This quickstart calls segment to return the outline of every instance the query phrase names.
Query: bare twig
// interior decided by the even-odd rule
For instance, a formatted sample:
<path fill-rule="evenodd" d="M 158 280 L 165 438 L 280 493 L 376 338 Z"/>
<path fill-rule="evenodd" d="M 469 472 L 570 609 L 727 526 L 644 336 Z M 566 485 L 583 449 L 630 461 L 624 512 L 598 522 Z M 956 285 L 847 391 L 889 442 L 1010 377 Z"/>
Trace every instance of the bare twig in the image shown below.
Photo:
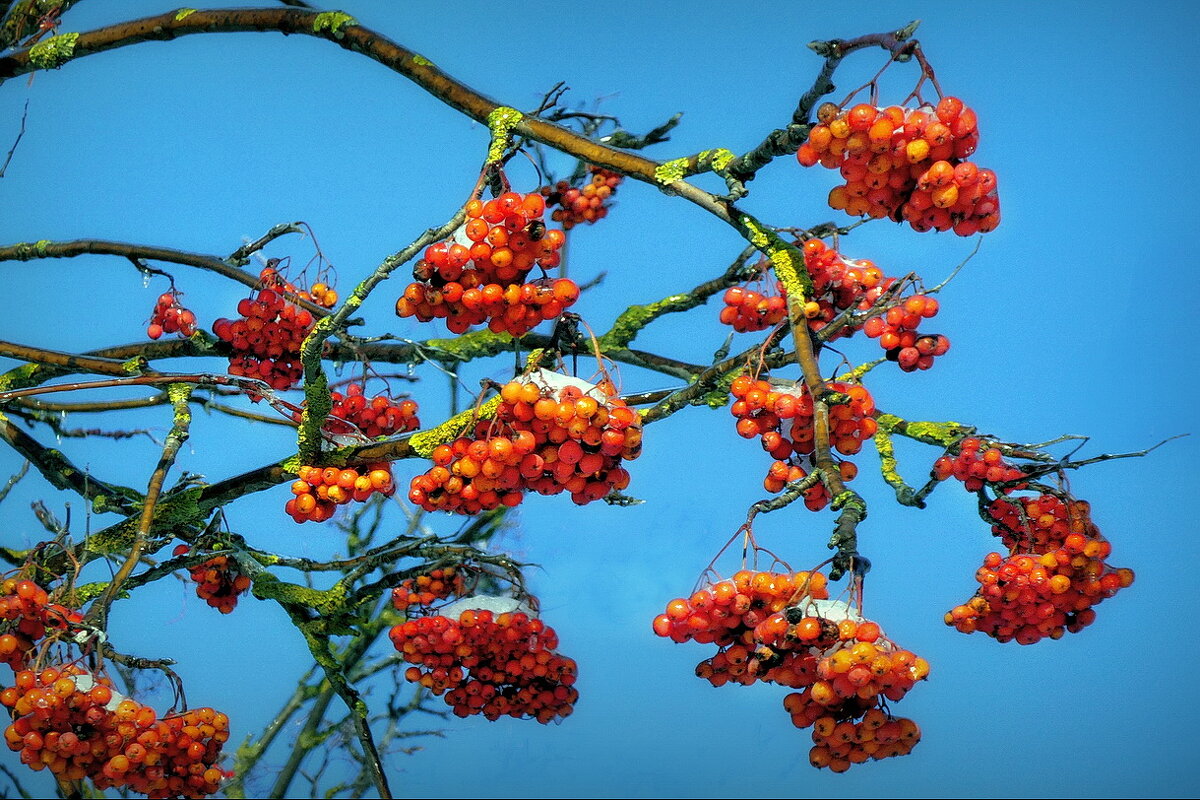
<path fill-rule="evenodd" d="M 20 124 L 20 128 L 11 148 L 9 150 L 3 164 L 0 164 L 0 178 L 4 177 L 5 173 L 26 130 L 26 125 L 29 103 L 29 99 L 26 99 L 23 109 Z"/>

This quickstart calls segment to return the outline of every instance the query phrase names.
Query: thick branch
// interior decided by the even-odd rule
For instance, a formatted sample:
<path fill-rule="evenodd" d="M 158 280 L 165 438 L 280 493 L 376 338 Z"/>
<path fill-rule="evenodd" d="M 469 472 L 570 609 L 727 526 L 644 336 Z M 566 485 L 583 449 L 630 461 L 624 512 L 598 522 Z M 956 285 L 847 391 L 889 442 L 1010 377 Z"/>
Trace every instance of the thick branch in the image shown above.
<path fill-rule="evenodd" d="M 338 12 L 319 13 L 300 9 L 270 9 L 231 9 L 173 12 L 121 23 L 84 33 L 62 35 L 0 59 L 0 82 L 42 68 L 52 68 L 81 57 L 147 41 L 164 41 L 191 34 L 242 32 L 274 32 L 314 36 L 368 57 L 409 79 L 447 105 L 485 125 L 490 114 L 502 105 L 479 93 L 437 68 L 432 62 Z M 522 117 L 512 129 L 511 133 L 537 141 L 591 163 L 611 169 L 679 195 L 728 222 L 729 218 L 720 199 L 682 180 L 673 179 L 659 172 L 660 163 L 589 139 L 563 127 L 535 117 Z"/>

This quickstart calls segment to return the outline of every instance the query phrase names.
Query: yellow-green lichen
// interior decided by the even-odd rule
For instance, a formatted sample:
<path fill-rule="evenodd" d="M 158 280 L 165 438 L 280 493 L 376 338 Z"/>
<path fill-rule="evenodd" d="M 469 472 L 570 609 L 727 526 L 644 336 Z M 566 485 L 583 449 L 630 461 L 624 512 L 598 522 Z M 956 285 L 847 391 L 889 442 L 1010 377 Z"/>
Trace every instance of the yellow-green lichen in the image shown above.
<path fill-rule="evenodd" d="M 874 434 L 873 441 L 880 458 L 881 473 L 885 481 L 893 487 L 904 485 L 903 480 L 898 473 L 897 466 L 898 466 L 891 437 L 880 429 Z"/>
<path fill-rule="evenodd" d="M 0 392 L 11 391 L 32 386 L 42 382 L 43 378 L 39 377 L 45 368 L 43 364 L 29 363 L 0 374 Z"/>
<path fill-rule="evenodd" d="M 123 371 L 129 375 L 134 376 L 140 375 L 149 365 L 148 360 L 143 356 L 139 355 L 122 362 L 121 366 Z"/>
<path fill-rule="evenodd" d="M 662 186 L 666 186 L 685 177 L 689 162 L 687 158 L 680 158 L 671 160 L 664 162 L 655 168 L 654 175 L 655 181 Z"/>
<path fill-rule="evenodd" d="M 802 254 L 796 247 L 785 242 L 778 234 L 764 226 L 748 214 L 742 214 L 738 220 L 745 233 L 745 238 L 769 259 L 777 277 L 784 285 L 788 294 L 805 303 L 812 294 L 812 281 L 803 262 Z"/>
<path fill-rule="evenodd" d="M 939 422 L 921 421 L 908 421 L 894 415 L 885 413 L 878 415 L 876 419 L 880 429 L 886 433 L 896 433 L 924 443 L 948 448 L 963 438 L 974 433 L 973 427 L 952 421 Z"/>
<path fill-rule="evenodd" d="M 713 171 L 719 174 L 723 173 L 728 165 L 735 158 L 735 154 L 730 150 L 723 148 L 714 149 L 704 151 L 699 154 L 700 161 L 709 165 Z"/>
<path fill-rule="evenodd" d="M 466 333 L 453 338 L 441 339 L 431 339 L 425 342 L 422 349 L 427 351 L 426 356 L 436 360 L 444 360 L 439 356 L 447 356 L 449 360 L 468 361 L 478 358 L 495 355 L 511 347 L 513 339 L 507 332 L 497 333 L 485 329 Z"/>
<path fill-rule="evenodd" d="M 847 489 L 841 492 L 834 497 L 831 502 L 831 507 L 834 511 L 840 509 L 848 504 L 865 512 L 865 504 L 862 499 L 855 491 Z"/>
<path fill-rule="evenodd" d="M 411 449 L 417 454 L 425 458 L 431 457 L 433 451 L 437 446 L 452 441 L 469 430 L 478 419 L 485 419 L 493 417 L 501 401 L 501 396 L 497 395 L 478 407 L 459 413 L 435 428 L 412 435 L 409 441 Z"/>
<path fill-rule="evenodd" d="M 75 587 L 70 598 L 73 607 L 80 607 L 101 595 L 109 586 L 109 582 L 94 582 Z"/>
<path fill-rule="evenodd" d="M 487 121 L 492 136 L 488 154 L 488 163 L 500 162 L 511 139 L 512 130 L 523 120 L 523 114 L 512 107 L 500 106 L 488 114 Z"/>
<path fill-rule="evenodd" d="M 325 615 L 344 611 L 347 593 L 343 584 L 337 583 L 330 590 L 321 590 L 282 581 L 271 573 L 264 570 L 253 577 L 252 592 L 257 599 L 268 599 L 287 604 L 305 606 Z"/>
<path fill-rule="evenodd" d="M 422 55 L 418 54 L 413 54 L 412 59 L 413 64 L 418 66 L 429 67 L 435 66 L 434 63 Z"/>
<path fill-rule="evenodd" d="M 58 67 L 73 56 L 76 44 L 80 34 L 76 32 L 72 32 L 50 37 L 32 46 L 28 52 L 29 63 L 39 69 L 52 69 Z"/>
<path fill-rule="evenodd" d="M 167 386 L 167 394 L 174 407 L 174 424 L 176 428 L 184 429 L 191 423 L 191 415 L 188 403 L 192 393 L 192 385 L 183 383 L 172 383 Z"/>
<path fill-rule="evenodd" d="M 358 25 L 357 21 L 353 16 L 341 11 L 328 11 L 317 14 L 313 22 L 312 29 L 317 34 L 327 29 L 333 37 L 337 39 L 343 38 L 344 34 L 342 30 L 346 25 Z"/>
<path fill-rule="evenodd" d="M 175 21 L 179 22 L 191 15 L 197 10 L 193 8 L 182 8 L 178 10 L 175 16 Z"/>
<path fill-rule="evenodd" d="M 617 348 L 625 348 L 645 326 L 661 315 L 670 311 L 690 307 L 692 296 L 684 293 L 667 297 L 653 303 L 631 306 L 621 313 L 614 322 L 612 328 L 599 339 L 599 346 L 602 351 Z"/>

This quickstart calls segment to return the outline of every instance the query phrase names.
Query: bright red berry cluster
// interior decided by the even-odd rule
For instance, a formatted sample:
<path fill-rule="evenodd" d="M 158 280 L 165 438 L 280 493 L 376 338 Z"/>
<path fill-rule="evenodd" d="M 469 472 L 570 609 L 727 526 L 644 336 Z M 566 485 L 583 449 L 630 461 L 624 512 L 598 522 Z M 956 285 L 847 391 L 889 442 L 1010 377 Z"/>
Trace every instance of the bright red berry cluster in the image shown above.
<path fill-rule="evenodd" d="M 881 269 L 869 260 L 849 260 L 836 249 L 828 246 L 820 239 L 808 239 L 803 246 L 805 266 L 813 283 L 812 299 L 807 302 L 804 308 L 810 330 L 820 331 L 837 315 L 858 305 L 868 309 L 880 293 L 875 291 L 871 300 L 862 305 L 868 292 L 885 288 L 895 280 L 885 277 Z M 828 338 L 832 340 L 852 335 L 856 328 L 847 325 Z"/>
<path fill-rule="evenodd" d="M 870 318 L 863 325 L 863 333 L 870 338 L 878 338 L 887 358 L 897 362 L 902 371 L 910 372 L 919 369 L 930 369 L 935 358 L 946 353 L 951 345 L 948 338 L 940 334 L 922 334 L 916 331 L 922 320 L 935 316 L 940 308 L 937 299 L 921 294 L 916 294 L 904 299 L 902 304 L 888 309 L 883 315 Z"/>
<path fill-rule="evenodd" d="M 737 419 L 737 433 L 744 438 L 760 437 L 761 445 L 776 461 L 769 469 L 763 486 L 770 492 L 782 491 L 785 484 L 805 477 L 812 468 L 811 457 L 814 450 L 814 409 L 811 395 L 803 384 L 781 386 L 742 374 L 731 383 L 731 394 L 735 398 L 730 411 Z M 848 401 L 830 405 L 830 443 L 837 451 L 846 455 L 856 454 L 861 449 L 863 441 L 874 435 L 878 427 L 874 418 L 875 406 L 872 398 L 863 385 L 833 381 L 826 383 L 829 389 L 844 396 Z M 812 510 L 819 510 L 828 504 L 829 498 L 823 483 L 819 482 L 805 492 L 805 505 Z M 842 479 L 851 481 L 857 474 L 857 467 L 849 462 L 841 462 Z"/>
<path fill-rule="evenodd" d="M 777 573 L 742 571 L 689 597 L 672 600 L 652 624 L 655 633 L 678 642 L 693 640 L 718 644 L 718 653 L 697 665 L 697 675 L 718 687 L 730 682 L 748 685 L 760 680 L 802 690 L 788 695 L 783 702 L 797 728 L 814 726 L 812 764 L 842 771 L 858 761 L 907 753 L 920 735 L 892 738 L 890 727 L 876 747 L 870 732 L 893 720 L 883 701 L 898 701 L 930 671 L 927 662 L 885 638 L 877 624 L 863 618 L 842 601 L 829 602 L 825 576 L 821 572 Z M 833 737 L 833 727 L 848 723 L 854 734 L 847 740 L 845 726 Z M 866 757 L 850 759 L 850 752 L 858 750 Z"/>
<path fill-rule="evenodd" d="M 330 393 L 332 404 L 330 415 L 323 427 L 326 432 L 337 435 L 362 434 L 371 439 L 419 429 L 420 421 L 417 415 L 419 405 L 412 399 L 403 399 L 398 402 L 387 395 L 378 395 L 372 398 L 364 397 L 362 385 L 350 383 L 345 394 L 335 391 Z M 298 410 L 293 413 L 293 421 L 300 422 L 302 412 Z"/>
<path fill-rule="evenodd" d="M 623 176 L 594 165 L 589 165 L 587 181 L 582 187 L 576 188 L 566 181 L 559 181 L 554 187 L 544 186 L 539 191 L 545 197 L 547 206 L 560 206 L 551 213 L 551 220 L 561 223 L 565 231 L 581 224 L 592 224 L 608 215 L 610 198 L 615 194 Z"/>
<path fill-rule="evenodd" d="M 810 329 L 820 332 L 838 315 L 854 307 L 863 312 L 871 310 L 885 292 L 892 291 L 898 279 L 886 276 L 879 267 L 869 260 L 849 260 L 819 239 L 809 239 L 803 246 L 805 264 L 814 284 L 813 299 L 806 303 L 805 311 Z M 861 329 L 869 338 L 878 338 L 887 358 L 898 363 L 902 370 L 928 369 L 936 356 L 944 354 L 951 346 L 948 338 L 939 334 L 918 334 L 917 329 L 923 319 L 931 318 L 937 314 L 940 305 L 936 299 L 920 293 L 898 299 L 893 306 L 863 322 L 846 324 L 828 337 L 830 341 L 849 336 Z"/>
<path fill-rule="evenodd" d="M 501 505 L 514 506 L 521 502 L 527 489 L 547 496 L 567 491 L 580 506 L 627 487 L 631 476 L 619 463 L 637 458 L 641 450 L 641 417 L 621 401 L 608 381 L 598 386 L 541 370 L 529 378 L 510 382 L 501 388 L 501 399 L 494 418 L 478 420 L 472 437 L 463 436 L 448 444 L 440 445 L 432 452 L 433 468 L 411 480 L 409 500 L 428 511 L 443 510 L 472 515 Z"/>
<path fill-rule="evenodd" d="M 353 501 L 363 502 L 376 492 L 390 497 L 395 488 L 389 462 L 378 462 L 362 468 L 348 468 L 304 466 L 300 467 L 297 480 L 292 485 L 293 498 L 285 504 L 285 512 L 298 523 L 309 521 L 322 522 L 331 518 L 337 506 Z"/>
<path fill-rule="evenodd" d="M 512 598 L 465 597 L 438 615 L 416 617 L 392 628 L 389 635 L 395 647 L 411 665 L 404 676 L 440 696 L 458 717 L 480 714 L 491 721 L 503 716 L 533 718 L 544 724 L 569 715 L 578 697 L 575 660 L 557 653 L 558 639 L 556 632 Z M 407 609 L 407 598 L 394 597 L 398 608 Z"/>
<path fill-rule="evenodd" d="M 734 286 L 726 290 L 723 296 L 725 307 L 720 310 L 719 322 L 732 326 L 737 332 L 748 332 L 759 331 L 773 327 L 783 321 L 787 315 L 787 306 L 783 284 L 775 281 L 773 294 L 765 294 L 746 286 Z"/>
<path fill-rule="evenodd" d="M 47 592 L 32 581 L 9 578 L 0 583 L 0 663 L 6 664 L 15 671 L 23 670 L 29 662 L 36 644 L 46 636 L 47 630 L 64 630 L 71 624 L 82 622 L 82 615 L 59 604 L 50 602 Z"/>
<path fill-rule="evenodd" d="M 442 569 L 434 569 L 428 573 L 406 579 L 393 589 L 393 603 L 397 610 L 404 611 L 410 608 L 419 606 L 428 607 L 439 601 L 452 596 L 461 596 L 465 594 L 465 583 L 462 572 L 454 566 Z"/>
<path fill-rule="evenodd" d="M 566 238 L 561 230 L 547 228 L 542 220 L 546 202 L 540 194 L 507 192 L 490 201 L 471 200 L 466 207 L 467 221 L 449 241 L 430 245 L 414 268 L 415 282 L 409 284 L 396 304 L 396 312 L 401 318 L 414 317 L 423 322 L 442 317 L 451 333 L 461 334 L 471 326 L 487 322 L 490 331 L 522 336 L 544 320 L 555 319 L 579 298 L 578 285 L 568 279 L 526 281 L 532 268 L 550 269 L 559 265 L 559 252 Z"/>
<path fill-rule="evenodd" d="M 213 331 L 217 337 L 229 344 L 232 350 L 228 370 L 230 374 L 263 380 L 278 390 L 293 388 L 301 378 L 300 350 L 302 342 L 312 328 L 314 320 L 310 312 L 288 301 L 285 295 L 293 295 L 306 300 L 312 299 L 308 292 L 296 292 L 292 283 L 287 283 L 272 265 L 261 270 L 260 283 L 264 287 L 238 303 L 239 320 L 221 318 L 214 322 Z"/>
<path fill-rule="evenodd" d="M 997 522 L 992 528 L 1010 550 L 1007 557 L 995 552 L 987 555 L 975 578 L 982 585 L 972 599 L 946 613 L 946 623 L 965 633 L 980 631 L 1000 641 L 1031 644 L 1045 637 L 1059 639 L 1067 632 L 1076 633 L 1095 620 L 1094 606 L 1134 582 L 1133 570 L 1112 567 L 1106 562 L 1112 547 L 1092 521 L 1088 502 L 1046 494 L 1017 498 L 1002 497 L 994 500 L 988 510 Z"/>
<path fill-rule="evenodd" d="M 223 614 L 231 613 L 237 605 L 238 598 L 250 588 L 251 582 L 249 576 L 242 574 L 235 561 L 224 555 L 218 555 L 211 559 L 190 568 L 191 579 L 196 583 L 196 595 L 210 606 L 217 609 Z M 178 556 L 188 553 L 190 549 L 187 545 L 179 545 L 174 548 L 173 555 Z"/>
<path fill-rule="evenodd" d="M 975 437 L 969 437 L 959 442 L 957 455 L 946 454 L 935 460 L 931 476 L 940 481 L 952 477 L 964 483 L 966 490 L 974 492 L 979 490 L 986 484 L 1007 483 L 1020 480 L 1025 475 L 1022 471 L 1006 461 L 1001 450 L 986 440 Z M 1016 484 L 1005 489 L 1006 493 L 1023 488 L 1025 484 Z M 1011 508 L 1004 503 L 1004 509 Z"/>
<path fill-rule="evenodd" d="M 860 103 L 845 112 L 829 102 L 818 110 L 818 123 L 811 128 L 808 140 L 797 150 L 797 159 L 805 167 L 817 164 L 839 171 L 846 182 L 830 191 L 829 206 L 854 216 L 887 217 L 908 222 L 916 231 L 951 230 L 962 237 L 995 229 L 1001 220 L 995 173 L 966 160 L 976 149 L 979 138 L 976 113 L 956 98 L 946 96 L 934 107 L 907 109 L 894 106 L 883 109 Z"/>
<path fill-rule="evenodd" d="M 157 340 L 165 333 L 177 333 L 184 337 L 189 337 L 196 332 L 196 318 L 193 312 L 183 307 L 179 301 L 181 294 L 173 289 L 159 296 L 147 327 L 147 335 L 150 339 Z"/>
<path fill-rule="evenodd" d="M 125 789 L 155 797 L 203 798 L 216 792 L 226 774 L 216 766 L 223 744 L 229 737 L 227 716 L 206 707 L 160 718 L 153 708 L 119 695 L 106 678 L 94 676 L 76 665 L 17 672 L 14 685 L 0 692 L 0 703 L 9 709 L 15 719 L 3 732 L 8 748 L 19 753 L 21 762 L 36 770 L 47 769 L 61 780 L 92 779 L 97 789 Z"/>
<path fill-rule="evenodd" d="M 658 635 L 679 643 L 693 640 L 703 644 L 716 643 L 720 649 L 718 655 L 724 654 L 729 646 L 737 644 L 752 648 L 757 644 L 753 634 L 760 624 L 783 611 L 801 598 L 828 599 L 827 578 L 822 572 L 801 571 L 793 573 L 741 570 L 729 579 L 717 582 L 692 594 L 689 598 L 676 598 L 668 603 L 664 614 L 657 616 L 653 622 L 653 630 Z M 723 669 L 702 677 L 719 686 L 731 680 L 748 684 L 761 680 L 789 683 L 765 676 L 756 668 L 758 664 L 740 669 Z M 748 664 L 745 660 L 737 659 L 742 666 Z M 713 663 L 711 659 L 700 664 Z"/>

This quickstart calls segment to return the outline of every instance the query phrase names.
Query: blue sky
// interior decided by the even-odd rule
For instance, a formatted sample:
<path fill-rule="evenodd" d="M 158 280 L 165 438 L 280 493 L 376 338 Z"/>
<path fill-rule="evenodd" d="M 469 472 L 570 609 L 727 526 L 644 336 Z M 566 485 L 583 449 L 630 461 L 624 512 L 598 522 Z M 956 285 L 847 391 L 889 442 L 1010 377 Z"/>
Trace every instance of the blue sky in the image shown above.
<path fill-rule="evenodd" d="M 631 16 L 626 5 L 396 3 L 348 1 L 346 10 L 479 90 L 512 106 L 531 107 L 559 79 L 570 84 L 569 102 L 617 115 L 635 133 L 685 111 L 670 141 L 647 152 L 662 160 L 722 145 L 740 153 L 785 121 L 820 64 L 804 42 L 888 30 L 923 17 L 918 35 L 944 89 L 978 110 L 982 139 L 976 161 L 998 172 L 1004 222 L 942 295 L 937 327 L 954 345 L 929 373 L 879 369 L 867 382 L 880 406 L 913 419 L 955 419 L 1011 441 L 1041 442 L 1067 432 L 1092 435 L 1086 454 L 1135 450 L 1195 428 L 1194 326 L 1186 295 L 1195 271 L 1190 135 L 1200 124 L 1194 93 L 1200 14 L 1188 3 L 1026 3 L 748 4 L 656 4 Z M 792 728 L 774 686 L 712 688 L 691 675 L 706 648 L 658 641 L 649 625 L 670 598 L 683 595 L 758 497 L 767 460 L 755 444 L 737 438 L 727 410 L 694 409 L 651 427 L 629 491 L 647 502 L 634 508 L 577 508 L 566 498 L 528 498 L 502 545 L 532 563 L 531 584 L 581 672 L 578 710 L 559 726 L 455 719 L 418 754 L 389 761 L 396 791 L 412 795 L 857 795 L 1176 796 L 1200 793 L 1191 762 L 1197 701 L 1190 690 L 1199 649 L 1191 630 L 1196 556 L 1197 437 L 1172 442 L 1145 459 L 1099 464 L 1070 477 L 1114 547 L 1113 563 L 1137 570 L 1136 585 L 1098 607 L 1098 622 L 1080 634 L 1026 648 L 953 632 L 940 617 L 974 590 L 973 573 L 993 542 L 966 492 L 945 485 L 922 511 L 895 507 L 865 452 L 856 486 L 871 505 L 859 547 L 875 564 L 866 586 L 866 609 L 899 643 L 930 659 L 933 673 L 896 710 L 921 724 L 925 738 L 912 755 L 831 775 L 808 767 L 809 733 Z M 0 85 L 0 149 L 7 151 L 28 98 L 28 130 L 0 187 L 0 242 L 97 237 L 225 254 L 280 221 L 306 220 L 348 289 L 384 257 L 450 215 L 473 187 L 488 133 L 377 64 L 309 38 L 239 33 L 141 44 Z M 165 581 L 113 615 L 113 637 L 129 652 L 178 658 L 191 702 L 234 709 L 235 739 L 258 728 L 288 692 L 304 647 L 276 607 L 247 601 L 220 619 L 179 583 Z M 651 301 L 720 273 L 743 245 L 734 232 L 686 202 L 627 180 L 608 219 L 571 237 L 570 272 L 579 279 L 609 274 L 576 308 L 601 331 L 627 303 Z M 0 338 L 66 351 L 137 341 L 163 281 L 149 284 L 120 258 L 0 264 L 8 296 Z M 913 269 L 935 284 L 972 250 L 973 242 L 877 222 L 856 230 L 842 248 L 897 275 Z M 216 480 L 291 453 L 287 433 L 199 415 L 181 467 Z M 823 204 L 834 175 L 782 158 L 762 171 L 743 207 L 774 225 L 810 225 L 835 217 Z M 340 547 L 334 529 L 288 521 L 283 487 L 229 507 L 231 525 L 263 546 L 298 555 L 327 556 Z M 794 509 L 760 518 L 759 539 L 799 568 L 823 561 L 832 514 Z M 693 361 L 707 360 L 723 340 L 713 303 L 648 328 L 636 346 Z M 143 485 L 158 446 L 137 440 L 62 445 L 103 478 Z M 28 478 L 3 505 L 5 545 L 38 539 L 31 499 L 60 510 L 71 498 Z M 171 269 L 203 323 L 230 314 L 245 288 L 182 267 Z M 391 315 L 401 276 L 363 306 L 369 332 L 422 338 L 442 333 Z M 161 4 L 131 0 L 120 4 L 83 2 L 67 16 L 65 31 L 163 11 Z M 883 65 L 881 50 L 851 56 L 837 74 L 837 100 Z M 430 422 L 445 403 L 444 378 L 426 371 L 413 390 Z M 899 101 L 913 85 L 915 65 L 896 64 L 881 85 L 884 101 Z M 901 469 L 917 481 L 938 454 L 927 448 L 900 446 Z M 628 391 L 669 387 L 670 379 L 626 367 L 620 375 Z M 304 264 L 312 244 L 292 237 L 268 251 Z M 466 381 L 506 376 L 504 359 L 466 370 Z M 102 424 L 167 429 L 162 412 Z M 534 169 L 518 158 L 509 173 L 515 185 L 534 187 Z M 854 364 L 875 353 L 857 337 L 844 346 Z M 0 476 L 16 471 L 16 456 L 0 452 Z M 416 462 L 396 465 L 405 480 L 421 468 Z"/>

